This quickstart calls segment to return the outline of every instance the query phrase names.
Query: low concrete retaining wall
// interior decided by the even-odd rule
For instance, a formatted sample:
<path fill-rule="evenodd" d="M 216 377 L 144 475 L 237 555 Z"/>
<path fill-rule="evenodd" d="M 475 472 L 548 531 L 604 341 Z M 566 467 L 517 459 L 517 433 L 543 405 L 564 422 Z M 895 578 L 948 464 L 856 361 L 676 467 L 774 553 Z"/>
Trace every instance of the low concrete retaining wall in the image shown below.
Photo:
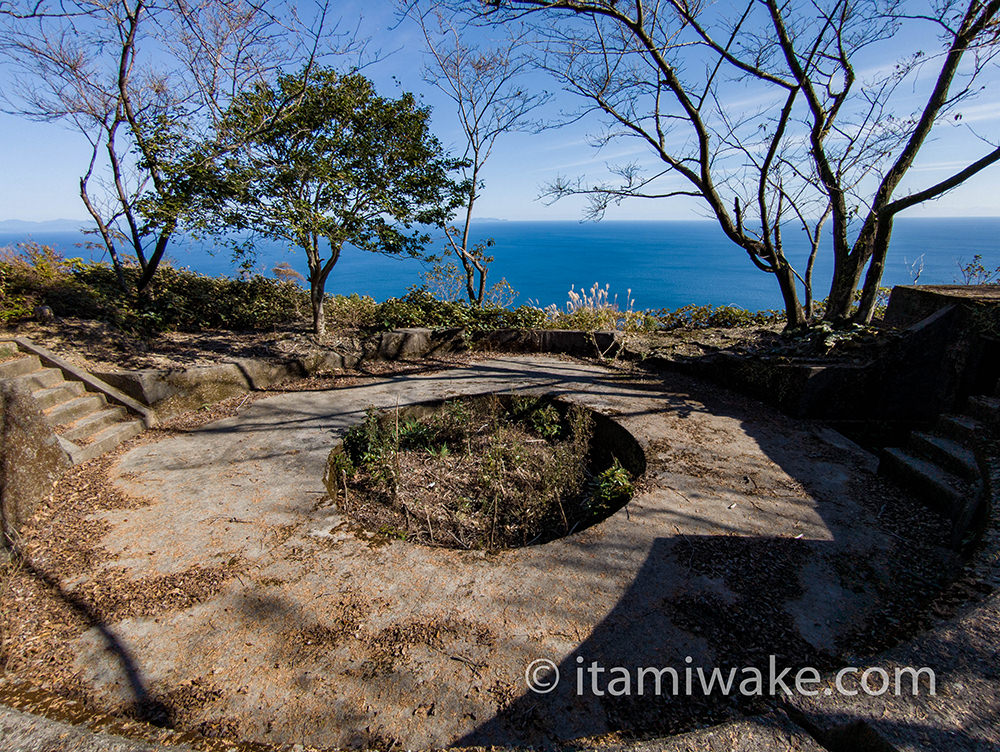
<path fill-rule="evenodd" d="M 401 361 L 412 360 L 460 351 L 466 347 L 463 329 L 442 329 L 410 328 L 388 331 L 357 343 L 357 348 L 349 352 L 325 351 L 282 362 L 259 359 L 236 359 L 210 366 L 196 366 L 178 369 L 147 369 L 98 373 L 98 377 L 129 397 L 153 409 L 160 418 L 165 418 L 252 391 L 262 390 L 284 381 L 353 368 L 366 361 Z"/>
<path fill-rule="evenodd" d="M 202 366 L 183 369 L 146 369 L 131 371 L 99 373 L 99 377 L 140 402 L 150 407 L 162 419 L 256 389 L 261 389 L 283 379 L 277 378 L 272 380 L 248 379 L 244 370 L 236 363 L 223 363 L 213 366 Z"/>
<path fill-rule="evenodd" d="M 24 521 L 33 514 L 39 502 L 51 492 L 54 483 L 72 464 L 34 398 L 25 386 L 9 383 L 0 383 L 0 533 L 0 549 L 10 547 Z"/>
<path fill-rule="evenodd" d="M 898 285 L 893 288 L 884 318 L 884 324 L 891 327 L 904 328 L 914 325 L 946 306 L 958 304 L 978 304 L 995 305 L 1000 304 L 1000 285 Z"/>
<path fill-rule="evenodd" d="M 708 379 L 766 402 L 793 416 L 845 423 L 864 423 L 871 429 L 879 423 L 891 433 L 932 421 L 941 413 L 955 410 L 971 394 L 992 393 L 1000 372 L 1000 340 L 983 335 L 981 307 L 1000 303 L 984 295 L 967 305 L 946 294 L 953 288 L 931 289 L 895 287 L 889 306 L 892 321 L 905 327 L 864 362 L 824 364 L 775 356 L 750 357 L 726 353 L 689 358 L 646 358 L 642 363 L 655 368 L 670 368 Z"/>
<path fill-rule="evenodd" d="M 869 416 L 873 401 L 871 364 L 821 365 L 791 362 L 778 358 L 751 358 L 728 353 L 720 353 L 695 358 L 669 359 L 654 356 L 643 360 L 644 366 L 655 369 L 674 369 L 693 376 L 704 378 L 777 407 L 791 416 L 835 421 L 861 419 Z"/>
<path fill-rule="evenodd" d="M 583 357 L 614 356 L 618 354 L 623 342 L 621 333 L 609 331 L 590 332 L 573 330 L 519 329 L 504 329 L 479 334 L 473 338 L 473 342 L 478 348 L 508 352 L 547 353 L 569 354 Z"/>

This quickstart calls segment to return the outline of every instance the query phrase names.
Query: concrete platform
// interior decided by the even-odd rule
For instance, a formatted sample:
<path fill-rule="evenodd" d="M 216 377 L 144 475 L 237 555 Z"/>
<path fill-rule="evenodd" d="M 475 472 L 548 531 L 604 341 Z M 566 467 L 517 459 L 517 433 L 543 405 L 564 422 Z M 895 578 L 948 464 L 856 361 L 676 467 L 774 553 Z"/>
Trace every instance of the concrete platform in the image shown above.
<path fill-rule="evenodd" d="M 523 356 L 480 362 L 464 368 L 319 392 L 290 393 L 256 402 L 239 415 L 182 435 L 138 446 L 123 456 L 111 473 L 117 487 L 149 503 L 95 513 L 111 530 L 97 545 L 112 555 L 67 589 L 124 576 L 138 594 L 148 582 L 214 568 L 227 574 L 224 584 L 184 608 L 146 605 L 127 618 L 93 627 L 65 645 L 61 660 L 70 655 L 76 683 L 102 708 L 128 707 L 141 685 L 163 705 L 175 727 L 217 733 L 236 730 L 244 741 L 334 747 L 396 744 L 413 749 L 457 744 L 536 745 L 621 733 L 647 735 L 750 715 L 755 706 L 719 697 L 613 697 L 575 690 L 578 667 L 595 661 L 607 668 L 765 666 L 773 654 L 780 666 L 831 668 L 859 647 L 859 635 L 900 608 L 927 582 L 912 561 L 943 572 L 953 561 L 936 543 L 939 521 L 873 476 L 870 456 L 806 423 L 792 420 L 756 403 L 678 376 L 656 381 L 555 358 Z M 586 531 L 540 546 L 496 553 L 436 549 L 380 540 L 349 525 L 326 496 L 321 480 L 328 452 L 347 427 L 361 420 L 366 408 L 509 390 L 559 395 L 610 415 L 633 434 L 646 452 L 648 470 L 640 493 L 622 510 Z M 563 680 L 552 693 L 536 694 L 525 688 L 525 669 L 540 657 L 558 666 Z M 109 633 L 119 649 L 108 650 Z"/>

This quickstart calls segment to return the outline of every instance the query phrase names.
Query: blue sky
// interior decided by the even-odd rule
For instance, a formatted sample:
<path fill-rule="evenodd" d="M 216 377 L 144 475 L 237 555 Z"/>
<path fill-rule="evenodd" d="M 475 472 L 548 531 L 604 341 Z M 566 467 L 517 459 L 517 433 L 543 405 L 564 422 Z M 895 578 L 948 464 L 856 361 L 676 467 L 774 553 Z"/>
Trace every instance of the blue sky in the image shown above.
<path fill-rule="evenodd" d="M 580 219 L 585 201 L 571 197 L 548 207 L 537 198 L 544 184 L 558 176 L 602 175 L 606 160 L 650 162 L 647 151 L 634 142 L 611 143 L 598 153 L 588 144 L 588 135 L 597 131 L 600 123 L 592 118 L 572 126 L 536 134 L 514 133 L 502 137 L 485 171 L 486 189 L 476 210 L 477 216 L 529 220 Z M 45 220 L 86 216 L 77 192 L 78 177 L 86 166 L 87 148 L 80 135 L 57 124 L 42 124 L 0 114 L 0 219 Z M 434 109 L 434 130 L 446 145 L 460 151 L 460 136 L 449 101 L 422 81 L 417 61 L 423 57 L 423 37 L 414 23 L 397 24 L 390 2 L 352 2 L 335 4 L 347 24 L 358 26 L 384 54 L 383 60 L 365 70 L 386 96 L 402 88 L 420 94 Z M 925 149 L 904 188 L 916 189 L 937 182 L 987 149 L 970 136 L 968 126 L 972 125 L 981 133 L 995 137 L 1000 129 L 1000 99 L 988 92 L 974 106 L 965 108 L 960 125 L 944 127 Z M 1000 216 L 1000 168 L 994 167 L 937 201 L 917 208 L 904 216 Z M 632 200 L 609 210 L 607 219 L 691 219 L 706 216 L 696 199 L 675 198 L 663 200 Z M 572 109 L 577 101 L 561 93 L 547 114 L 554 117 L 558 109 Z M 870 74 L 892 62 L 888 57 L 864 61 Z M 538 75 L 530 83 L 558 92 L 558 85 Z M 0 86 L 6 72 L 0 67 Z"/>

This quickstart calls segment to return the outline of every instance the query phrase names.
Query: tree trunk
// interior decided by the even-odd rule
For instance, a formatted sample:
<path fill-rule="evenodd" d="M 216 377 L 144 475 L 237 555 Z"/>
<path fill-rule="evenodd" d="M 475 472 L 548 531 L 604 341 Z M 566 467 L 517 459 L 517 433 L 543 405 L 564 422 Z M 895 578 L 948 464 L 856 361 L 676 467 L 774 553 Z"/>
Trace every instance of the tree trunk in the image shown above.
<path fill-rule="evenodd" d="M 873 211 L 863 227 L 849 254 L 836 265 L 824 319 L 831 322 L 838 322 L 870 320 L 884 265 L 885 255 L 892 229 L 892 217 L 881 217 Z M 863 313 L 864 302 L 854 311 L 855 294 L 861 281 L 862 274 L 870 259 L 871 261 L 865 284 L 867 295 L 868 313 Z"/>
<path fill-rule="evenodd" d="M 176 228 L 176 220 L 169 220 L 161 230 L 157 238 L 157 242 L 152 255 L 147 263 L 142 266 L 140 277 L 137 284 L 137 289 L 140 293 L 144 292 L 152 280 L 165 252 L 166 248 L 173 233 Z"/>
<path fill-rule="evenodd" d="M 469 301 L 470 305 L 475 305 L 476 301 L 474 289 L 475 271 L 469 259 L 467 258 L 465 249 L 463 247 L 460 258 L 465 274 L 466 295 Z"/>
<path fill-rule="evenodd" d="M 786 317 L 786 330 L 798 329 L 806 325 L 806 318 L 802 307 L 799 301 L 795 284 L 796 280 L 791 266 L 786 263 L 780 263 L 775 271 L 775 275 L 784 301 Z"/>
<path fill-rule="evenodd" d="M 843 322 L 850 318 L 854 302 L 854 295 L 860 280 L 864 262 L 858 263 L 864 256 L 856 256 L 853 252 L 836 265 L 823 319 L 832 322 Z"/>
<path fill-rule="evenodd" d="M 342 241 L 337 241 L 331 237 L 327 237 L 331 250 L 331 256 L 324 261 L 320 258 L 318 245 L 320 237 L 314 234 L 306 237 L 305 243 L 300 242 L 306 249 L 309 268 L 310 297 L 313 319 L 313 331 L 318 340 L 326 335 L 325 311 L 324 313 L 325 284 L 331 271 L 338 260 L 342 249 Z"/>
<path fill-rule="evenodd" d="M 879 292 L 894 221 L 893 215 L 885 217 L 879 222 L 873 243 L 871 255 L 871 261 L 866 276 L 858 308 L 854 315 L 853 319 L 856 323 L 869 324 L 872 319 Z"/>
<path fill-rule="evenodd" d="M 793 269 L 784 256 L 774 250 L 767 250 L 761 242 L 751 242 L 742 246 L 754 257 L 761 259 L 757 266 L 775 275 L 784 303 L 786 319 L 786 330 L 798 329 L 806 325 L 807 321 L 805 314 L 798 297 L 795 274 Z"/>
<path fill-rule="evenodd" d="M 318 338 L 322 338 L 326 335 L 325 314 L 323 305 L 325 285 L 325 279 L 314 276 L 310 283 L 310 298 L 312 310 L 313 324 L 313 329 L 314 335 Z"/>

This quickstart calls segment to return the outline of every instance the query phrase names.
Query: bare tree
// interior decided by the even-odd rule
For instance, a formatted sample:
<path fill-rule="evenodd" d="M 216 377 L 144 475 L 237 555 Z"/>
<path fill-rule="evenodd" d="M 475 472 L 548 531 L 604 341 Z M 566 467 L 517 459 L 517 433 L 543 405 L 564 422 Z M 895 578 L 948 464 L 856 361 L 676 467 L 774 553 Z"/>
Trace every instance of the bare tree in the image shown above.
<path fill-rule="evenodd" d="M 528 126 L 528 115 L 548 100 L 548 93 L 528 91 L 521 80 L 532 61 L 523 51 L 522 35 L 511 29 L 502 41 L 490 47 L 478 48 L 464 42 L 458 29 L 438 10 L 419 16 L 431 62 L 424 70 L 424 79 L 443 92 L 454 102 L 465 139 L 464 159 L 468 165 L 463 171 L 467 189 L 461 228 L 446 226 L 445 231 L 450 249 L 462 263 L 466 295 L 472 305 L 482 305 L 486 294 L 486 279 L 493 256 L 486 256 L 486 249 L 494 244 L 491 240 L 469 245 L 474 206 L 484 187 L 482 172 L 498 138 L 502 135 Z"/>
<path fill-rule="evenodd" d="M 574 193 L 590 196 L 590 215 L 599 218 L 610 205 L 631 197 L 695 196 L 702 201 L 729 239 L 746 252 L 754 266 L 777 277 L 790 327 L 805 325 L 811 316 L 812 274 L 825 224 L 831 223 L 834 271 L 825 318 L 870 322 L 896 214 L 939 196 L 1000 160 L 999 139 L 971 131 L 984 143 L 983 156 L 941 181 L 898 198 L 896 194 L 934 128 L 960 117 L 960 107 L 982 92 L 981 78 L 998 51 L 998 0 L 926 0 L 818 0 L 808 3 L 750 0 L 716 3 L 693 0 L 496 0 L 471 13 L 479 23 L 530 23 L 537 39 L 539 64 L 587 103 L 578 118 L 598 111 L 608 124 L 597 143 L 636 138 L 656 160 L 652 168 L 638 161 L 612 165 L 613 181 L 558 180 L 548 190 L 553 199 Z M 803 270 L 792 265 L 782 234 L 789 222 L 800 226 L 811 248 Z M 895 63 L 866 72 L 855 70 L 862 55 L 896 59 Z M 868 270 L 857 310 L 852 307 L 866 265 Z M 918 51 L 929 43 L 940 48 L 931 55 Z M 806 306 L 800 301 L 799 284 L 805 289 Z M 916 45 L 908 52 L 899 48 L 903 42 Z"/>
<path fill-rule="evenodd" d="M 36 120 L 62 122 L 83 134 L 90 146 L 90 160 L 79 181 L 79 193 L 124 288 L 126 258 L 131 257 L 140 270 L 135 284 L 140 293 L 150 283 L 178 226 L 193 186 L 209 178 L 211 161 L 239 145 L 215 143 L 213 130 L 234 97 L 291 66 L 299 68 L 351 40 L 328 29 L 326 4 L 314 5 L 304 18 L 293 4 L 250 0 L 168 0 L 164 4 L 141 0 L 32 0 L 5 4 L 0 19 L 0 51 L 17 71 L 10 87 L 2 93 L 10 111 Z"/>

